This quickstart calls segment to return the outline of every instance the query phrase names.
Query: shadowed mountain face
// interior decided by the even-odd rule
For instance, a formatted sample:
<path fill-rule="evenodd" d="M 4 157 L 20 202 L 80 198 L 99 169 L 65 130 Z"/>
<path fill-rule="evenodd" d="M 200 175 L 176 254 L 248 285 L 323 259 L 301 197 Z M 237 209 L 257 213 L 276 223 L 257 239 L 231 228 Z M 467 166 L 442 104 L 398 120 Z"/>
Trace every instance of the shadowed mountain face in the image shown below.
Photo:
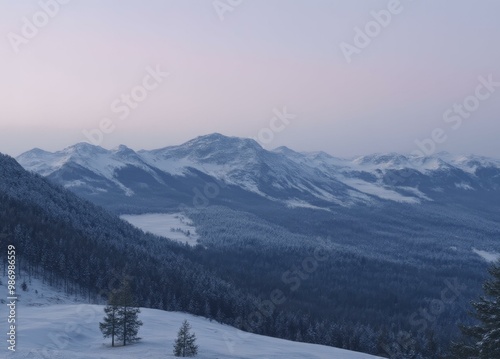
<path fill-rule="evenodd" d="M 440 153 L 431 157 L 419 157 L 396 154 L 378 154 L 346 160 L 333 157 L 323 152 L 313 153 L 299 153 L 285 147 L 281 147 L 269 152 L 252 140 L 213 134 L 196 138 L 184 144 L 150 151 L 134 151 L 122 145 L 112 150 L 81 143 L 51 154 L 36 148 L 16 158 L 25 169 L 39 173 L 83 196 L 115 210 L 169 210 L 181 205 L 196 206 L 195 196 L 206 187 L 215 187 L 212 202 L 241 205 L 246 201 L 255 204 L 294 208 L 298 207 L 331 210 L 361 206 L 376 206 L 388 203 L 404 203 L 418 205 L 431 202 L 452 203 L 500 195 L 500 160 L 475 156 L 456 156 L 446 153 Z"/>

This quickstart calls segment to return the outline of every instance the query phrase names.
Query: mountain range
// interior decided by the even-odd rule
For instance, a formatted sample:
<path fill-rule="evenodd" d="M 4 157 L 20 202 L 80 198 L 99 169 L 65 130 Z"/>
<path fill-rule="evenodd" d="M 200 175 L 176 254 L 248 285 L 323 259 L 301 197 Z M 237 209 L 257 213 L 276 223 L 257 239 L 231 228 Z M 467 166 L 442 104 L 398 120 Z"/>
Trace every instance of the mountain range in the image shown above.
<path fill-rule="evenodd" d="M 26 169 L 47 177 L 80 195 L 101 203 L 110 203 L 121 197 L 121 204 L 143 208 L 170 209 L 180 204 L 190 205 L 197 192 L 212 186 L 213 196 L 228 202 L 245 198 L 262 203 L 271 202 L 275 205 L 327 210 L 338 207 L 371 206 L 391 202 L 413 204 L 436 201 L 449 201 L 459 197 L 474 198 L 500 194 L 500 160 L 475 155 L 463 156 L 442 152 L 433 156 L 423 157 L 393 153 L 387 154 L 377 154 L 346 159 L 336 158 L 324 152 L 299 153 L 283 146 L 271 151 L 264 149 L 254 140 L 212 134 L 194 139 L 181 145 L 152 150 L 135 151 L 123 145 L 111 150 L 81 142 L 57 152 L 47 152 L 36 148 L 17 157 L 17 161 Z"/>

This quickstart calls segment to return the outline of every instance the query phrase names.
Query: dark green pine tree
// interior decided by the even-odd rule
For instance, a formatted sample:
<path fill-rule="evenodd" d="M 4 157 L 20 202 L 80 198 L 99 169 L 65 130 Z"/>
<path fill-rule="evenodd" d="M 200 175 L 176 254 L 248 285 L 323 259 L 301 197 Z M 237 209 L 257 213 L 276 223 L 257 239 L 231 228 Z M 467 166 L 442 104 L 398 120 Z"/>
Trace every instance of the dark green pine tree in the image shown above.
<path fill-rule="evenodd" d="M 100 329 L 103 334 L 104 338 L 111 337 L 112 341 L 112 346 L 115 347 L 115 337 L 121 335 L 122 326 L 120 320 L 119 312 L 119 308 L 113 295 L 109 298 L 108 305 L 104 308 L 105 316 L 103 322 L 100 322 L 99 325 Z"/>
<path fill-rule="evenodd" d="M 489 269 L 489 272 L 493 278 L 487 281 L 483 287 L 486 296 L 482 297 L 476 302 L 471 303 L 476 311 L 472 315 L 479 322 L 475 325 L 471 326 L 462 326 L 461 330 L 464 336 L 464 340 L 459 343 L 453 343 L 452 348 L 453 358 L 462 359 L 487 359 L 500 358 L 500 261 Z"/>
<path fill-rule="evenodd" d="M 194 333 L 190 333 L 191 327 L 189 323 L 185 320 L 179 330 L 177 339 L 175 340 L 174 347 L 174 355 L 177 357 L 193 357 L 197 355 L 198 351 L 198 347 L 195 343 L 196 341 L 196 337 Z"/>
<path fill-rule="evenodd" d="M 117 312 L 121 328 L 117 334 L 118 339 L 122 341 L 124 346 L 126 345 L 140 340 L 138 336 L 138 332 L 143 323 L 138 318 L 138 314 L 140 313 L 140 309 L 135 306 L 135 304 L 129 282 L 125 281 L 122 286 L 115 295 L 118 306 L 118 312 Z"/>
<path fill-rule="evenodd" d="M 115 347 L 115 337 L 125 345 L 141 340 L 137 335 L 140 327 L 143 323 L 138 318 L 138 314 L 140 313 L 140 309 L 134 306 L 133 297 L 131 293 L 130 285 L 128 282 L 124 282 L 120 288 L 110 295 L 108 303 L 104 310 L 106 315 L 103 322 L 99 323 L 100 330 L 105 338 L 112 337 L 112 346 Z"/>
<path fill-rule="evenodd" d="M 140 313 L 140 309 L 136 307 L 130 306 L 124 306 L 119 308 L 119 315 L 122 319 L 122 328 L 118 338 L 122 341 L 124 346 L 131 343 L 139 341 L 141 339 L 138 335 L 139 328 L 144 324 L 138 318 L 138 314 Z"/>

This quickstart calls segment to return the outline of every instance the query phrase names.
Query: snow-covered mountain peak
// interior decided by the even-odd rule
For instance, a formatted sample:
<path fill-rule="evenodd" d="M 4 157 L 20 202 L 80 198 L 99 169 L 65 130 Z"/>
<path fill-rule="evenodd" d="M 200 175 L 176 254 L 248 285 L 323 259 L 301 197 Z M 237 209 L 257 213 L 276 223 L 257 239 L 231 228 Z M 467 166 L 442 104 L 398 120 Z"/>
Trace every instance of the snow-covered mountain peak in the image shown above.
<path fill-rule="evenodd" d="M 367 165 L 388 166 L 404 166 L 408 164 L 409 160 L 407 156 L 396 153 L 392 153 L 382 154 L 379 153 L 371 155 L 363 156 L 354 159 L 353 163 L 360 165 Z"/>
<path fill-rule="evenodd" d="M 212 164 L 224 166 L 234 162 L 240 162 L 245 161 L 252 162 L 265 151 L 257 142 L 251 139 L 245 139 L 234 137 L 229 137 L 219 134 L 213 134 L 205 136 L 201 136 L 180 145 L 167 147 L 157 150 L 139 152 L 142 156 L 155 163 L 177 161 L 197 167 L 196 164 Z"/>
<path fill-rule="evenodd" d="M 90 144 L 86 142 L 82 142 L 71 146 L 67 147 L 61 151 L 67 154 L 77 155 L 84 156 L 91 156 L 95 154 L 103 154 L 108 152 L 109 151 L 99 146 L 97 146 Z"/>
<path fill-rule="evenodd" d="M 215 153 L 231 153 L 235 154 L 234 150 L 237 153 L 243 151 L 256 153 L 264 150 L 255 140 L 251 139 L 234 137 L 229 137 L 216 133 L 209 135 L 199 137 L 186 143 L 182 146 L 190 149 L 201 154 L 206 151 L 209 151 Z"/>
<path fill-rule="evenodd" d="M 323 151 L 317 151 L 313 152 L 304 152 L 305 155 L 318 159 L 325 160 L 331 160 L 333 159 L 338 160 L 338 158 L 334 157 L 331 155 Z"/>
<path fill-rule="evenodd" d="M 300 153 L 293 150 L 285 146 L 281 146 L 272 150 L 272 152 L 273 152 L 286 155 L 300 155 Z"/>
<path fill-rule="evenodd" d="M 33 149 L 29 151 L 24 153 L 24 156 L 27 157 L 35 157 L 47 155 L 50 155 L 51 153 L 47 151 L 43 150 L 39 148 L 33 148 Z"/>
<path fill-rule="evenodd" d="M 473 173 L 479 168 L 500 168 L 500 160 L 490 158 L 482 156 L 472 155 L 462 155 L 458 156 L 453 156 L 449 161 L 458 167 L 469 172 Z"/>
<path fill-rule="evenodd" d="M 113 159 L 120 160 L 126 162 L 129 164 L 145 163 L 144 162 L 141 156 L 136 152 L 128 147 L 124 145 L 119 145 L 119 146 L 111 150 L 109 154 L 110 154 Z"/>
<path fill-rule="evenodd" d="M 262 150 L 262 148 L 255 140 L 247 138 L 242 138 L 231 136 L 226 136 L 218 133 L 215 133 L 203 136 L 200 136 L 189 141 L 177 147 L 182 147 L 196 149 L 202 149 L 206 148 L 219 149 L 240 148 L 238 149 L 248 148 L 252 148 L 256 150 Z"/>
<path fill-rule="evenodd" d="M 142 192 L 151 186 L 166 186 L 161 173 L 176 177 L 198 177 L 200 173 L 275 201 L 298 201 L 320 207 L 332 204 L 350 205 L 360 202 L 371 203 L 379 199 L 410 203 L 419 203 L 423 200 L 430 200 L 445 188 L 455 191 L 463 189 L 500 188 L 500 161 L 479 156 L 457 156 L 445 153 L 429 156 L 404 155 L 396 153 L 375 154 L 348 159 L 336 158 L 324 152 L 298 152 L 283 146 L 270 151 L 264 149 L 255 140 L 226 136 L 216 133 L 198 137 L 183 144 L 149 151 L 145 150 L 137 152 L 123 145 L 111 150 L 83 143 L 52 153 L 34 149 L 17 158 L 24 168 L 46 176 L 54 174 L 65 186 L 88 187 L 92 193 L 102 193 L 115 186 L 129 195 L 138 191 Z M 399 172 L 409 173 L 411 177 L 398 175 Z M 399 176 L 394 183 L 394 176 Z"/>
<path fill-rule="evenodd" d="M 136 152 L 125 145 L 122 144 L 112 149 L 111 151 L 117 153 L 134 153 Z"/>

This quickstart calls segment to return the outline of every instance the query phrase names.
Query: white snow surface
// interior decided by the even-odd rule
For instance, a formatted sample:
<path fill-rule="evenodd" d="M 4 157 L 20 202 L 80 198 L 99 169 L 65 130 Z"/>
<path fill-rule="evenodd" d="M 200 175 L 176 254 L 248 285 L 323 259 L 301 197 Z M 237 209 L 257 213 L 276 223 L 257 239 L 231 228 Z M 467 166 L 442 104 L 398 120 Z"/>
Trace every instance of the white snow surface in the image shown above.
<path fill-rule="evenodd" d="M 345 179 L 343 182 L 349 186 L 361 192 L 378 197 L 384 199 L 402 203 L 411 203 L 416 204 L 420 203 L 420 199 L 413 197 L 408 197 L 401 194 L 395 191 L 388 189 L 376 184 L 371 183 L 358 179 Z"/>
<path fill-rule="evenodd" d="M 122 215 L 120 218 L 130 223 L 136 227 L 150 233 L 182 242 L 193 246 L 196 245 L 199 237 L 193 224 L 190 219 L 181 213 L 165 214 L 167 213 L 149 213 L 151 214 L 131 215 Z"/>
<path fill-rule="evenodd" d="M 284 340 L 241 332 L 232 327 L 187 314 L 142 308 L 139 317 L 144 323 L 139 332 L 140 342 L 125 347 L 119 346 L 112 348 L 110 339 L 104 339 L 99 329 L 99 322 L 104 318 L 103 305 L 84 304 L 83 300 L 62 294 L 34 278 L 28 285 L 28 292 L 23 292 L 19 287 L 16 318 L 16 352 L 7 350 L 8 343 L 4 339 L 0 352 L 0 358 L 45 359 L 146 359 L 173 358 L 173 344 L 178 330 L 184 320 L 188 320 L 196 336 L 199 347 L 198 359 L 334 359 L 377 359 L 373 356 L 325 346 L 293 342 Z M 0 329 L 7 334 L 7 306 L 3 303 L 0 315 Z M 1 293 L 7 293 L 6 278 L 2 277 Z M 18 278 L 19 285 L 23 279 Z"/>
<path fill-rule="evenodd" d="M 324 208 L 313 205 L 305 201 L 304 201 L 297 199 L 292 199 L 294 200 L 290 200 L 286 201 L 287 207 L 292 208 L 303 208 L 316 209 L 320 210 L 331 211 L 327 208 Z"/>
<path fill-rule="evenodd" d="M 498 261 L 500 258 L 500 253 L 484 251 L 485 250 L 479 250 L 475 248 L 473 248 L 472 251 L 476 254 L 478 255 L 486 261 L 490 263 L 492 263 Z"/>

